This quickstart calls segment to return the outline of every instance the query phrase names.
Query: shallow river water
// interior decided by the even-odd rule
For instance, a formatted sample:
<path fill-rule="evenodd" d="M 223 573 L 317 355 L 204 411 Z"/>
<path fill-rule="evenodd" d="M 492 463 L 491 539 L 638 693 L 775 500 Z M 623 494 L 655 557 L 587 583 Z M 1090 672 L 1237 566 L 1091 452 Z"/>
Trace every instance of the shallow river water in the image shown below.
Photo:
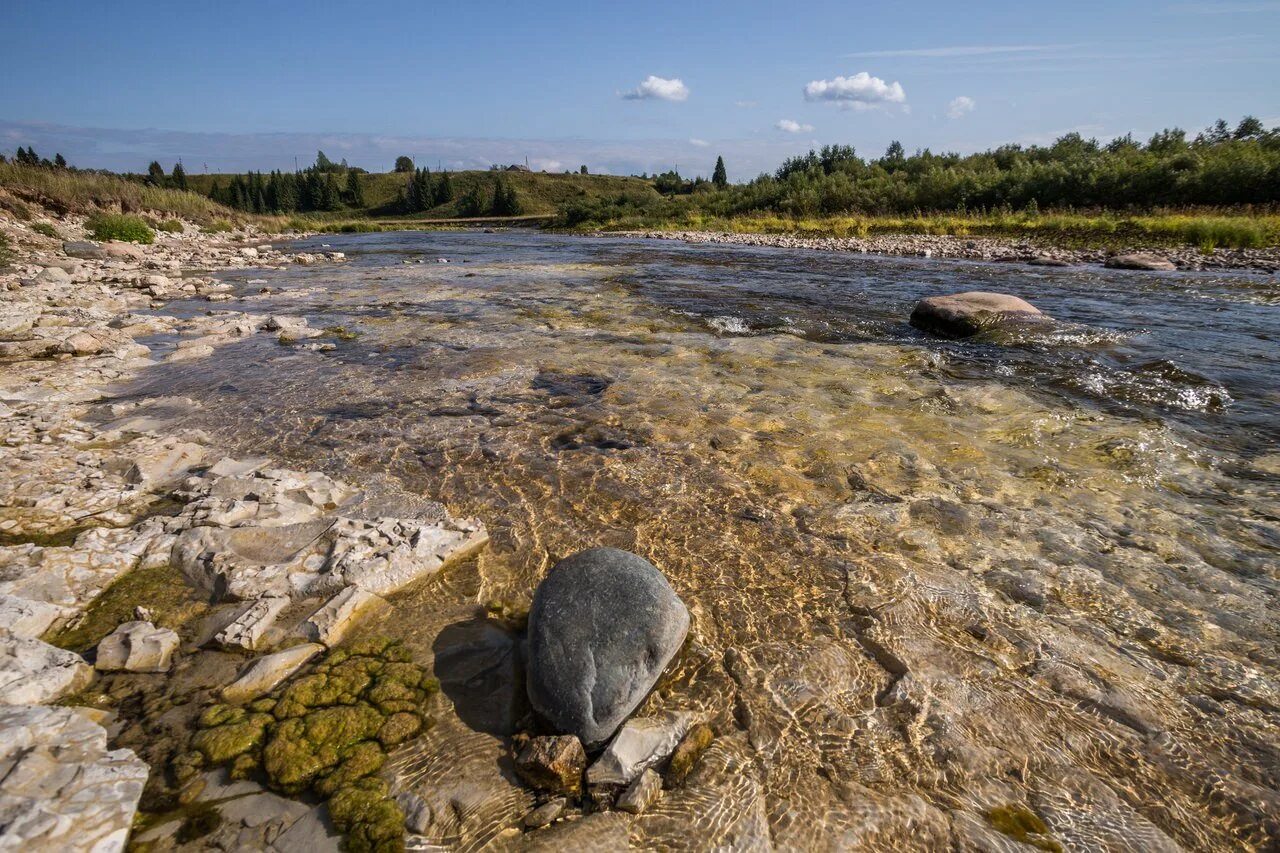
<path fill-rule="evenodd" d="M 378 234 L 314 239 L 349 255 L 345 266 L 239 274 L 246 310 L 295 314 L 357 334 L 330 352 L 299 351 L 262 336 L 220 349 L 210 360 L 153 367 L 129 393 L 192 397 L 200 406 L 183 419 L 233 448 L 366 484 L 385 482 L 485 521 L 493 541 L 479 557 L 399 596 L 395 616 L 375 629 L 403 637 L 434 665 L 446 688 L 440 725 L 395 760 L 417 847 L 535 846 L 724 849 L 1079 849 L 1264 849 L 1280 835 L 1280 282 L 1268 277 L 1062 270 L 510 232 Z M 705 711 L 719 736 L 692 779 L 640 818 L 605 813 L 536 833 L 511 832 L 533 801 L 510 777 L 503 740 L 524 713 L 515 641 L 475 613 L 482 602 L 525 603 L 551 564 L 572 551 L 602 543 L 642 553 L 668 576 L 694 617 L 690 642 L 645 708 Z M 921 335 L 904 322 L 921 295 L 990 289 L 1022 296 L 1064 323 L 1039 336 L 948 343 Z"/>

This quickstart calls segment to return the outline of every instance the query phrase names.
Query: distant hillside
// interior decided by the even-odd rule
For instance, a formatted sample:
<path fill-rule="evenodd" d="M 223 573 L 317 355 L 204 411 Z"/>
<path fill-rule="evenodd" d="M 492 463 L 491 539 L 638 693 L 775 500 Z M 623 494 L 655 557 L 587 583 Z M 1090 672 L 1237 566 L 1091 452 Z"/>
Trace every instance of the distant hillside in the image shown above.
<path fill-rule="evenodd" d="M 329 211 L 309 211 L 307 215 L 334 218 L 370 217 L 402 220 L 454 218 L 475 214 L 467 209 L 465 200 L 476 190 L 482 199 L 491 199 L 499 180 L 514 193 L 522 215 L 553 215 L 576 203 L 592 206 L 617 203 L 622 198 L 634 199 L 637 203 L 658 202 L 660 198 L 651 181 L 635 177 L 486 170 L 448 172 L 453 194 L 451 199 L 423 210 L 407 211 L 403 203 L 412 173 L 360 173 L 359 179 L 364 206 L 356 207 L 342 201 Z M 214 184 L 223 189 L 239 176 L 232 174 L 192 175 L 186 176 L 190 189 L 207 196 Z M 335 174 L 336 186 L 345 191 L 347 178 L 345 172 Z"/>

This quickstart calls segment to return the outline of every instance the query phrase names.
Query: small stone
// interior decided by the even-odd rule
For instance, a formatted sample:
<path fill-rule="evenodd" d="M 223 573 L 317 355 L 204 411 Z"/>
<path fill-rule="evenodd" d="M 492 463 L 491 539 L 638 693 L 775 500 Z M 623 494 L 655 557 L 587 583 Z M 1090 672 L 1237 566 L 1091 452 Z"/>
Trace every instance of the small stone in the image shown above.
<path fill-rule="evenodd" d="M 253 601 L 229 624 L 215 636 L 215 641 L 223 646 L 243 648 L 249 650 L 257 649 L 267 631 L 274 625 L 279 614 L 289 603 L 289 598 L 281 596 L 266 596 Z"/>
<path fill-rule="evenodd" d="M 534 737 L 516 755 L 515 768 L 518 775 L 529 785 L 538 790 L 575 796 L 581 793 L 583 774 L 587 761 L 585 752 L 580 741 L 575 735 Z"/>
<path fill-rule="evenodd" d="M 523 820 L 523 825 L 529 829 L 536 829 L 550 824 L 562 814 L 567 804 L 566 797 L 556 797 L 539 806 L 527 814 Z"/>
<path fill-rule="evenodd" d="M 710 745 L 714 738 L 714 731 L 703 722 L 690 728 L 673 753 L 664 774 L 664 780 L 668 787 L 677 787 L 683 784 L 697 764 L 702 754 Z"/>
<path fill-rule="evenodd" d="M 312 643 L 297 646 L 256 659 L 245 668 L 234 682 L 223 689 L 222 697 L 230 702 L 245 702 L 269 692 L 296 672 L 318 654 L 324 651 L 324 646 Z"/>
<path fill-rule="evenodd" d="M 95 665 L 99 671 L 166 672 L 170 668 L 172 656 L 179 643 L 179 636 L 170 629 L 158 628 L 148 621 L 133 621 L 121 625 L 99 643 Z"/>
<path fill-rule="evenodd" d="M 631 719 L 625 723 L 606 749 L 587 771 L 587 783 L 594 788 L 598 786 L 620 787 L 628 784 L 648 768 L 658 765 L 674 751 L 695 719 L 690 712 L 667 712 L 654 717 Z"/>
<path fill-rule="evenodd" d="M 662 781 L 658 774 L 652 769 L 645 769 L 627 788 L 618 800 L 616 805 L 619 810 L 635 814 L 641 814 L 660 798 L 662 791 Z"/>

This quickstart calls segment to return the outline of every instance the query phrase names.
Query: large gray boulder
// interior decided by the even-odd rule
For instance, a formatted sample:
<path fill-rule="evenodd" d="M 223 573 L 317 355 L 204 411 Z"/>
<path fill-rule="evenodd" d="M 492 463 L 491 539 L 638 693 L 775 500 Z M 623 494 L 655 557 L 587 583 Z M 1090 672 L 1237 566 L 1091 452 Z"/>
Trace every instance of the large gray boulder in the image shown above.
<path fill-rule="evenodd" d="M 68 241 L 63 243 L 63 250 L 66 255 L 74 258 L 96 260 L 105 260 L 109 257 L 108 253 L 96 244 L 88 241 Z"/>
<path fill-rule="evenodd" d="M 604 743 L 646 697 L 683 642 L 689 628 L 689 612 L 659 570 L 638 555 L 611 548 L 597 548 L 581 552 L 559 562 L 537 588 L 529 615 L 528 693 L 534 709 L 559 732 L 577 735 L 588 748 Z"/>
<path fill-rule="evenodd" d="M 975 291 L 956 294 L 929 297 L 919 300 L 910 317 L 911 325 L 921 330 L 949 337 L 968 337 L 987 329 L 1013 322 L 1043 322 L 1050 319 L 1033 305 L 1017 297 L 1005 294 Z"/>

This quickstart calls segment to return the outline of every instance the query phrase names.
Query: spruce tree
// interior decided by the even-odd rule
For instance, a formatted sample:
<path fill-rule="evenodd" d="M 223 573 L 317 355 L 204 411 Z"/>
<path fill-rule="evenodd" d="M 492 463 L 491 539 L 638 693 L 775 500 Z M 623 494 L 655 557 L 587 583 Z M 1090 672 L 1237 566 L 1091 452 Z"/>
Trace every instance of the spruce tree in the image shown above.
<path fill-rule="evenodd" d="M 436 183 L 435 190 L 435 201 L 436 205 L 447 203 L 453 200 L 453 190 L 450 175 L 447 171 L 443 171 L 440 180 Z"/>
<path fill-rule="evenodd" d="M 165 174 L 161 165 L 156 161 L 152 161 L 148 167 L 148 183 L 157 186 L 163 186 L 165 182 Z"/>
<path fill-rule="evenodd" d="M 68 164 L 64 157 L 60 153 L 56 153 L 54 161 L 55 167 L 65 169 Z"/>
<path fill-rule="evenodd" d="M 362 187 L 358 172 L 348 168 L 346 181 L 347 201 L 352 207 L 363 208 L 365 204 Z"/>
<path fill-rule="evenodd" d="M 723 189 L 728 185 L 727 173 L 722 156 L 718 156 L 713 172 L 712 181 L 713 185 L 718 189 Z"/>
<path fill-rule="evenodd" d="M 174 165 L 172 172 L 172 182 L 174 187 L 180 190 L 188 190 L 188 184 L 184 169 L 181 163 L 179 162 Z"/>

